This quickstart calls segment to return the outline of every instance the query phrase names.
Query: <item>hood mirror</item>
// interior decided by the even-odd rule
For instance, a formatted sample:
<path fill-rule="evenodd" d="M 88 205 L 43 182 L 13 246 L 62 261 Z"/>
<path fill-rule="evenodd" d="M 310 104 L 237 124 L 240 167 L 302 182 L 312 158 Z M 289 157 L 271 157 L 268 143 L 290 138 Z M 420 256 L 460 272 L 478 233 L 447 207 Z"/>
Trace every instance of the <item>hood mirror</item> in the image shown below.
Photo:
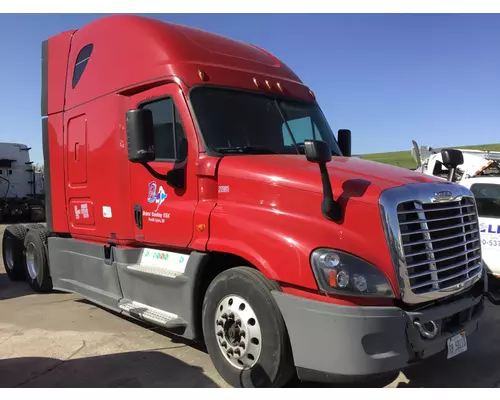
<path fill-rule="evenodd" d="M 318 164 L 319 166 L 322 181 L 323 193 L 323 198 L 321 207 L 323 215 L 330 220 L 337 221 L 341 220 L 341 209 L 339 203 L 334 200 L 332 188 L 326 164 L 332 160 L 332 153 L 330 147 L 326 142 L 318 140 L 305 140 L 304 143 L 306 160 Z"/>

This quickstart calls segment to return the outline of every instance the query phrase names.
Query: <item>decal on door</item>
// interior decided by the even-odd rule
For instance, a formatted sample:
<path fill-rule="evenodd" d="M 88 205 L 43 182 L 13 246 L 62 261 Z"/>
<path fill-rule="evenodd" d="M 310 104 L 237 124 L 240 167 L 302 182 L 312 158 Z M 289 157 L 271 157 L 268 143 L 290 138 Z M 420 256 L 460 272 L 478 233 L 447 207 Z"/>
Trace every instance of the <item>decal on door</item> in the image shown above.
<path fill-rule="evenodd" d="M 147 218 L 147 221 L 155 223 L 164 223 L 166 219 L 170 219 L 170 213 L 162 212 L 158 211 L 160 207 L 168 197 L 163 188 L 163 186 L 160 186 L 157 191 L 157 186 L 156 182 L 152 181 L 148 185 L 148 194 L 147 199 L 148 203 L 152 204 L 156 204 L 156 209 L 153 211 L 143 211 L 143 216 Z"/>

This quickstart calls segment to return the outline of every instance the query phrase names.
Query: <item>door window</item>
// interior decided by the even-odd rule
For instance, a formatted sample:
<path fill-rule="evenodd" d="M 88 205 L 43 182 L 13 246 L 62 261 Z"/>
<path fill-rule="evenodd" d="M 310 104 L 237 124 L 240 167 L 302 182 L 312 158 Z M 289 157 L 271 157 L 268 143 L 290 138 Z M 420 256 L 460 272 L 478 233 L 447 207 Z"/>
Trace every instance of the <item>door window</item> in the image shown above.
<path fill-rule="evenodd" d="M 187 141 L 181 118 L 177 108 L 172 98 L 164 98 L 143 104 L 142 108 L 148 109 L 152 112 L 155 137 L 155 145 L 156 157 L 155 161 L 162 161 L 179 162 L 184 161 L 187 155 Z"/>

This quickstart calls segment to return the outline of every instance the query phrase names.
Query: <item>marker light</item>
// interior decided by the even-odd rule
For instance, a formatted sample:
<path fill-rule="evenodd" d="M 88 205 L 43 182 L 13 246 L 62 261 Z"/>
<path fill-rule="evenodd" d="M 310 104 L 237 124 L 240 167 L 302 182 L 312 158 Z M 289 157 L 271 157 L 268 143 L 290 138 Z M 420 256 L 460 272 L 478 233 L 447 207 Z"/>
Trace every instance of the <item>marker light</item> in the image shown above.
<path fill-rule="evenodd" d="M 314 251 L 311 256 L 311 264 L 319 289 L 324 292 L 332 294 L 341 294 L 351 296 L 376 297 L 394 297 L 392 287 L 384 274 L 374 266 L 363 260 L 353 255 L 332 249 L 322 248 Z"/>

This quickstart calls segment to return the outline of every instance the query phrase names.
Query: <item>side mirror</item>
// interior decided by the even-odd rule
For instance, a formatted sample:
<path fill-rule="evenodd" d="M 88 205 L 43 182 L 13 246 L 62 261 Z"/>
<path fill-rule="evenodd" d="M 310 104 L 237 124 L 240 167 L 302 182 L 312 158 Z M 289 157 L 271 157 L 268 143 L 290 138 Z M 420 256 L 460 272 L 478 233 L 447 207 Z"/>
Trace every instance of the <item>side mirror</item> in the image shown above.
<path fill-rule="evenodd" d="M 136 163 L 146 163 L 155 160 L 155 145 L 153 120 L 151 111 L 147 109 L 133 109 L 126 112 L 126 124 L 128 147 L 128 153 L 129 161 Z"/>
<path fill-rule="evenodd" d="M 462 165 L 464 162 L 463 154 L 460 150 L 454 149 L 442 149 L 441 154 L 444 166 L 449 170 L 448 181 L 453 182 L 455 179 L 456 169 L 458 165 Z"/>
<path fill-rule="evenodd" d="M 334 221 L 341 221 L 342 213 L 339 203 L 334 200 L 332 188 L 326 163 L 332 160 L 332 155 L 330 147 L 326 142 L 318 140 L 305 140 L 304 143 L 305 153 L 306 159 L 310 162 L 317 163 L 319 166 L 322 182 L 323 194 L 323 198 L 321 206 L 322 214 L 328 219 Z"/>
<path fill-rule="evenodd" d="M 464 162 L 463 154 L 460 150 L 454 149 L 442 149 L 441 152 L 443 163 L 448 169 L 455 168 L 459 165 L 463 164 Z"/>
<path fill-rule="evenodd" d="M 338 130 L 338 143 L 343 156 L 347 157 L 351 157 L 351 131 L 347 129 L 342 129 Z"/>
<path fill-rule="evenodd" d="M 322 164 L 329 162 L 332 158 L 331 150 L 329 146 L 326 142 L 319 140 L 305 140 L 304 144 L 305 152 L 306 159 L 311 162 Z"/>

